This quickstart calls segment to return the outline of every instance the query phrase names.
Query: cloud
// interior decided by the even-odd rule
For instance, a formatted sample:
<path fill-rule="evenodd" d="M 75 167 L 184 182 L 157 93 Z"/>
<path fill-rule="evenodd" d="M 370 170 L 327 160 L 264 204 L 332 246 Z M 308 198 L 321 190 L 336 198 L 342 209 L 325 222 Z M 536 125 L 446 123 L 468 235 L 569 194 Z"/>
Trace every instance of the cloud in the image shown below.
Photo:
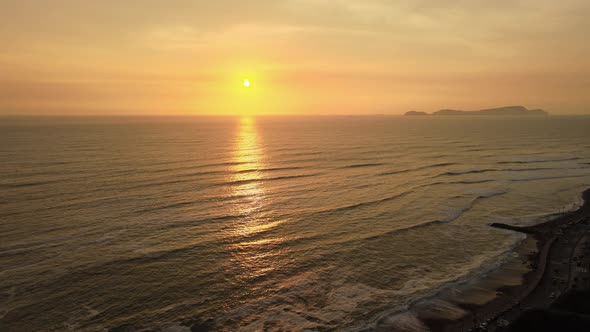
<path fill-rule="evenodd" d="M 57 102 L 61 99 L 91 104 L 93 99 L 106 100 L 113 105 L 127 94 L 138 104 L 142 98 L 152 100 L 188 99 L 190 94 L 207 93 L 207 85 L 240 66 L 253 67 L 283 84 L 284 89 L 297 85 L 300 98 L 318 99 L 304 85 L 340 92 L 327 92 L 326 103 L 349 104 L 373 98 L 394 103 L 398 100 L 416 101 L 424 99 L 433 107 L 455 96 L 458 100 L 476 82 L 490 93 L 471 93 L 482 101 L 507 94 L 502 82 L 509 81 L 514 91 L 528 94 L 535 90 L 546 92 L 552 87 L 552 103 L 562 102 L 582 110 L 587 100 L 572 95 L 588 85 L 584 79 L 590 72 L 590 43 L 586 42 L 590 21 L 586 17 L 590 10 L 590 2 L 579 0 L 560 2 L 545 0 L 488 1 L 478 0 L 281 0 L 238 1 L 234 0 L 203 1 L 181 0 L 78 1 L 74 0 L 39 1 L 29 0 L 4 0 L 0 17 L 0 68 L 5 82 L 27 82 L 37 101 Z M 0 99 L 16 105 L 19 91 L 7 86 Z M 192 81 L 197 86 L 192 93 L 182 85 Z M 407 96 L 391 100 L 392 89 Z M 55 86 L 48 86 L 43 82 L 61 82 Z M 148 87 L 145 82 L 150 82 L 159 88 Z M 404 90 L 403 82 L 411 86 Z"/>

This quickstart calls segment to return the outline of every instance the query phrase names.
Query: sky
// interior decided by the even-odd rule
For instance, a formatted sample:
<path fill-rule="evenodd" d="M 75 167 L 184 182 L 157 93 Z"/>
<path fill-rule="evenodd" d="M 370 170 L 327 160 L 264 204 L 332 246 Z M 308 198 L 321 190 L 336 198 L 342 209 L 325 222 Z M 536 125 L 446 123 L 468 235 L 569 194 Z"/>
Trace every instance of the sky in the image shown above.
<path fill-rule="evenodd" d="M 590 19 L 590 0 L 495 0 L 270 0 L 266 1 L 222 0 L 113 0 L 91 1 L 69 0 L 0 0 L 0 115 L 122 115 L 357 114 L 401 114 L 410 110 L 430 112 L 445 108 L 469 110 L 509 105 L 543 108 L 553 114 L 590 114 Z M 250 89 L 243 86 L 244 78 L 251 82 Z"/>

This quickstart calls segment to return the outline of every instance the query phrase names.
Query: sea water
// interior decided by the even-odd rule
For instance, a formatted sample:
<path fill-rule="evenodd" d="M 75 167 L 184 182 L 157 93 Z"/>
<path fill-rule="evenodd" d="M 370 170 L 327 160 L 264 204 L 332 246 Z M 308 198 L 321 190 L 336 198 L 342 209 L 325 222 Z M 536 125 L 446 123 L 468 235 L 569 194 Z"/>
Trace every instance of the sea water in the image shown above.
<path fill-rule="evenodd" d="M 401 314 L 414 302 L 496 263 L 521 237 L 487 226 L 498 221 L 524 225 L 579 206 L 581 192 L 590 186 L 590 117 L 549 116 L 545 117 L 422 117 L 376 116 L 371 117 L 99 118 L 5 118 L 0 120 L 0 329 L 18 331 L 188 330 L 190 325 L 204 330 L 239 331 L 326 329 L 363 329 L 390 313 L 408 325 Z"/>

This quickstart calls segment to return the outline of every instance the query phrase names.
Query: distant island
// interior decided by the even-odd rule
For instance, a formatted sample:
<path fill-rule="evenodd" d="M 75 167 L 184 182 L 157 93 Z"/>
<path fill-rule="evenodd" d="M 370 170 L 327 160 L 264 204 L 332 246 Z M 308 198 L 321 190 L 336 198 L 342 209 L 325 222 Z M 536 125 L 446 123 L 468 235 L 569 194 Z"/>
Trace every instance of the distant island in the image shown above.
<path fill-rule="evenodd" d="M 495 108 L 472 111 L 468 111 L 449 109 L 444 109 L 435 112 L 431 114 L 436 116 L 443 115 L 453 115 L 451 116 L 460 115 L 477 115 L 500 116 L 539 116 L 548 115 L 548 113 L 541 109 L 534 109 L 530 110 L 523 106 L 508 106 L 504 107 Z M 409 111 L 403 115 L 410 116 L 424 116 L 429 114 L 425 112 Z"/>
<path fill-rule="evenodd" d="M 414 116 L 429 115 L 429 114 L 425 112 L 415 111 L 410 111 L 408 112 L 407 112 L 403 115 L 410 116 Z"/>

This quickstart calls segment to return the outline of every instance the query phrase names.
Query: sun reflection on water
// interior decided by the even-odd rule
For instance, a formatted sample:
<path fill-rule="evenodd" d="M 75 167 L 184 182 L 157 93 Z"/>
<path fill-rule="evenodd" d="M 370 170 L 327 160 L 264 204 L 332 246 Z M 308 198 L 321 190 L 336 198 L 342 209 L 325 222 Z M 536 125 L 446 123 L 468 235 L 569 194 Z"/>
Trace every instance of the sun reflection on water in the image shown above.
<path fill-rule="evenodd" d="M 262 178 L 263 160 L 263 156 L 262 151 L 259 146 L 258 137 L 253 117 L 242 117 L 240 121 L 239 129 L 236 140 L 236 147 L 234 152 L 231 182 L 234 184 L 233 189 L 234 196 L 244 197 L 246 201 L 237 206 L 239 214 L 249 216 L 261 207 L 265 193 L 261 182 Z"/>
<path fill-rule="evenodd" d="M 234 214 L 240 216 L 231 229 L 229 234 L 231 238 L 228 250 L 232 252 L 235 262 L 239 264 L 243 270 L 242 276 L 246 279 L 255 278 L 269 273 L 275 270 L 278 263 L 277 258 L 282 252 L 276 248 L 285 240 L 279 237 L 268 234 L 284 221 L 274 219 L 268 205 L 269 196 L 264 185 L 265 156 L 261 144 L 261 139 L 258 134 L 254 117 L 242 117 L 240 121 L 235 140 L 231 171 L 231 176 L 228 180 L 232 185 L 232 195 L 237 198 L 235 203 L 232 207 Z"/>

